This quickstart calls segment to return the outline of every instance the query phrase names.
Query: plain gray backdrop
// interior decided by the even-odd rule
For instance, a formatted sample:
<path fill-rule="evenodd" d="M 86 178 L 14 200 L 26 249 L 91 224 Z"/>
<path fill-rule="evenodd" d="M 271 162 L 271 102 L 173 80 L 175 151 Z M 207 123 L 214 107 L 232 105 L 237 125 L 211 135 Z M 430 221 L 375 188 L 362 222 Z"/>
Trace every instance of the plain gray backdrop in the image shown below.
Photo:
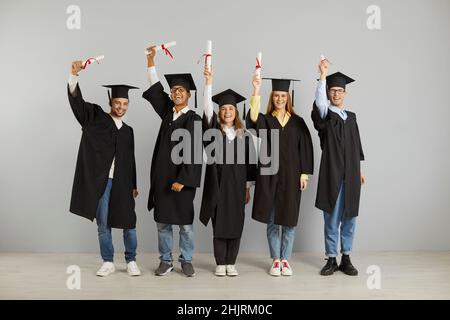
<path fill-rule="evenodd" d="M 319 140 L 310 118 L 320 54 L 324 53 L 332 61 L 331 72 L 342 71 L 358 81 L 348 87 L 346 106 L 357 114 L 366 160 L 361 167 L 368 181 L 363 188 L 354 249 L 358 251 L 383 250 L 450 250 L 450 237 L 449 100 L 449 60 L 450 0 L 382 1 L 297 1 L 211 1 L 201 0 L 179 1 L 0 1 L 0 99 L 1 103 L 0 148 L 0 252 L 99 252 L 95 223 L 69 213 L 68 209 L 81 130 L 70 109 L 65 92 L 71 61 L 103 54 L 105 58 L 100 65 L 92 65 L 80 74 L 80 85 L 86 100 L 100 104 L 108 111 L 107 94 L 101 84 L 128 83 L 142 88 L 130 94 L 130 105 L 126 120 L 135 130 L 139 196 L 136 203 L 139 252 L 157 252 L 157 236 L 153 214 L 146 210 L 151 159 L 160 121 L 150 104 L 141 98 L 142 91 L 148 88 L 144 50 L 149 45 L 175 40 L 178 44 L 173 49 L 174 61 L 160 53 L 156 60 L 158 73 L 165 87 L 164 73 L 191 72 L 199 89 L 199 103 L 203 92 L 202 64 L 196 64 L 209 38 L 213 41 L 214 93 L 230 87 L 249 97 L 256 52 L 263 51 L 263 76 L 298 78 L 302 80 L 296 87 L 295 111 L 304 118 L 312 134 L 315 150 L 315 174 L 311 176 L 308 190 L 303 194 L 294 250 L 323 252 L 323 215 L 314 205 L 320 156 Z M 241 252 L 268 252 L 264 225 L 251 219 L 251 205 L 248 205 Z M 205 227 L 197 220 L 202 191 L 199 187 L 196 198 L 195 240 L 197 252 L 212 252 L 212 226 Z M 66 8 L 73 3 L 81 8 L 81 30 L 68 30 Z M 365 11 L 370 4 L 381 8 L 381 30 L 369 30 L 365 24 L 369 16 Z M 114 230 L 114 240 L 117 252 L 123 251 L 121 230 Z M 265 110 L 271 83 L 263 83 L 262 104 Z"/>

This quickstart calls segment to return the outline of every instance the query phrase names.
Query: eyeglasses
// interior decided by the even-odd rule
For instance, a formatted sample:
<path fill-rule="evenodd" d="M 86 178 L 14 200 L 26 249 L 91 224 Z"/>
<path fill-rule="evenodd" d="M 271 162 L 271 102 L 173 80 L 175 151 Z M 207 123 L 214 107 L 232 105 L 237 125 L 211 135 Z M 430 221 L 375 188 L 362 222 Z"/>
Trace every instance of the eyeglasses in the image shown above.
<path fill-rule="evenodd" d="M 345 90 L 343 89 L 330 89 L 329 91 L 331 95 L 332 95 L 336 94 L 341 95 L 345 93 Z"/>
<path fill-rule="evenodd" d="M 182 87 L 176 87 L 171 89 L 171 93 L 176 93 L 177 91 L 181 93 L 185 93 L 186 91 L 186 89 Z"/>

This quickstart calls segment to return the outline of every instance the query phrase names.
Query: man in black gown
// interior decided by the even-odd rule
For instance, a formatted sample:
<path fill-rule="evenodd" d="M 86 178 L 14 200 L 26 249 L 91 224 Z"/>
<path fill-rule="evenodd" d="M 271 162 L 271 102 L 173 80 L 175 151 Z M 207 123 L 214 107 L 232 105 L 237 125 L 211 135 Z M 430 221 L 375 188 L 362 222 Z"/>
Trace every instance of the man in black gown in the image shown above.
<path fill-rule="evenodd" d="M 344 103 L 346 85 L 355 80 L 339 72 L 327 76 L 328 70 L 328 60 L 322 60 L 319 67 L 321 73 L 316 92 L 316 97 L 312 112 L 312 119 L 315 127 L 319 134 L 322 153 L 316 201 L 316 207 L 324 211 L 325 252 L 329 260 L 319 273 L 324 276 L 333 274 L 337 269 L 348 275 L 355 276 L 359 273 L 351 263 L 350 256 L 352 249 L 356 223 L 356 217 L 358 217 L 361 186 L 365 180 L 360 171 L 360 161 L 364 160 L 364 155 L 362 147 L 355 113 L 345 110 Z M 339 267 L 336 261 L 338 242 L 340 236 L 342 258 Z"/>
<path fill-rule="evenodd" d="M 155 274 L 160 276 L 168 274 L 173 268 L 172 260 L 173 225 L 178 225 L 180 229 L 179 247 L 181 253 L 179 257 L 183 273 L 189 277 L 195 276 L 195 272 L 192 263 L 192 259 L 194 248 L 193 227 L 194 211 L 193 202 L 196 190 L 200 185 L 202 165 L 202 126 L 201 119 L 188 105 L 191 90 L 196 90 L 191 74 L 179 74 L 165 75 L 170 87 L 170 96 L 165 92 L 156 72 L 154 58 L 156 54 L 155 46 L 147 49 L 148 74 L 151 87 L 143 93 L 143 98 L 150 102 L 152 106 L 162 121 L 155 146 L 151 165 L 150 190 L 148 202 L 148 211 L 154 210 L 154 218 L 157 223 L 158 233 L 158 245 L 160 256 L 160 264 Z M 179 142 L 171 140 L 181 128 L 189 137 L 183 137 L 183 146 L 188 147 L 183 150 L 183 158 L 182 162 L 173 160 L 172 151 Z"/>
<path fill-rule="evenodd" d="M 114 251 L 111 233 L 111 228 L 118 228 L 123 229 L 123 233 L 128 274 L 135 276 L 140 275 L 140 271 L 135 261 L 137 244 L 136 229 L 135 198 L 138 194 L 136 182 L 136 170 L 134 150 L 134 138 L 133 129 L 121 120 L 129 108 L 128 89 L 138 89 L 127 85 L 104 86 L 111 89 L 111 96 L 108 90 L 110 110 L 109 114 L 104 112 L 100 106 L 84 101 L 78 82 L 78 73 L 84 68 L 81 61 L 73 61 L 71 68 L 71 73 L 68 86 L 68 97 L 71 108 L 82 129 L 82 136 L 79 148 L 70 206 L 70 212 L 92 220 L 96 219 L 98 227 L 98 233 L 100 248 L 103 264 L 96 274 L 104 277 L 115 271 L 113 260 Z"/>

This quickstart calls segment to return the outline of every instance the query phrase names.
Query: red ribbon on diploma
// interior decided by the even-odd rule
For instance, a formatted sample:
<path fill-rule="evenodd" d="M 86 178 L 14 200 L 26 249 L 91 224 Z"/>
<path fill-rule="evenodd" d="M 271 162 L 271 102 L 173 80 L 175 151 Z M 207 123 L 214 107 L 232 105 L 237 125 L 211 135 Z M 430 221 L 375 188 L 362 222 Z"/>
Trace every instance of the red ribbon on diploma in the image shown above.
<path fill-rule="evenodd" d="M 90 65 L 92 62 L 93 61 L 97 62 L 97 64 L 99 64 L 98 60 L 94 58 L 88 58 L 85 62 L 82 68 L 84 69 L 88 66 L 86 65 Z"/>
<path fill-rule="evenodd" d="M 256 64 L 255 68 L 257 69 L 261 69 L 260 60 L 259 62 L 258 58 L 256 58 Z"/>
<path fill-rule="evenodd" d="M 208 57 L 210 57 L 213 55 L 209 54 L 204 54 L 198 59 L 197 63 L 198 65 L 202 57 L 205 57 L 205 65 L 206 65 Z"/>
<path fill-rule="evenodd" d="M 169 55 L 172 59 L 174 58 L 170 51 L 169 52 L 168 48 L 165 47 L 163 43 L 161 46 L 161 49 L 166 53 L 164 54 Z"/>

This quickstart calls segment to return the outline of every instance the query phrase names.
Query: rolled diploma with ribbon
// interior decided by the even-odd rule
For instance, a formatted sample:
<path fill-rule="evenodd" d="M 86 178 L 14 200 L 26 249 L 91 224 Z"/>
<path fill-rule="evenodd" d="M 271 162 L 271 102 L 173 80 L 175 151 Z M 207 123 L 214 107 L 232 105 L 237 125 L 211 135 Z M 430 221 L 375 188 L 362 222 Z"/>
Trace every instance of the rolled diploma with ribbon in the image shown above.
<path fill-rule="evenodd" d="M 155 50 L 158 51 L 163 50 L 163 45 L 165 49 L 172 47 L 176 45 L 176 41 L 171 41 L 173 42 L 169 42 L 155 47 Z M 145 53 L 147 55 L 150 53 L 146 50 Z"/>
<path fill-rule="evenodd" d="M 212 41 L 208 39 L 206 47 L 205 60 L 205 64 L 210 70 L 211 65 L 212 51 Z"/>
<path fill-rule="evenodd" d="M 256 63 L 255 75 L 259 78 L 261 78 L 261 71 L 262 63 L 261 65 L 262 57 L 262 53 L 260 52 L 259 51 L 256 58 L 257 62 L 256 60 L 257 65 Z"/>
<path fill-rule="evenodd" d="M 93 57 L 95 58 L 90 58 L 86 59 L 83 63 L 83 68 L 84 70 L 87 66 L 88 65 L 92 63 L 93 62 L 95 62 L 100 63 L 98 62 L 104 59 L 104 55 L 100 55 L 102 56 Z"/>

